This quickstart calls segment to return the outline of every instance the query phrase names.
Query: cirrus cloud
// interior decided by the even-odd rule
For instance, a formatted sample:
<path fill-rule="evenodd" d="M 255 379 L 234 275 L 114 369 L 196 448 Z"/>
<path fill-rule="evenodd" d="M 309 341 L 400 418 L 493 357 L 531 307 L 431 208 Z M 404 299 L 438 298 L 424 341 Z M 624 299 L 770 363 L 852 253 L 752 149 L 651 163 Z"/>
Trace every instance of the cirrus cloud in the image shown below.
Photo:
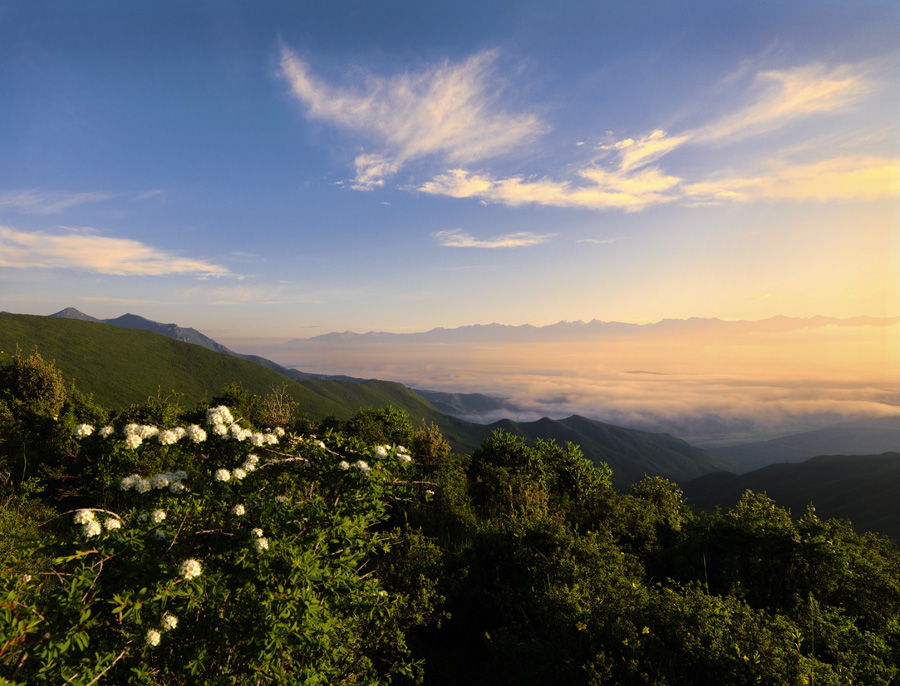
<path fill-rule="evenodd" d="M 0 226 L 0 268 L 70 269 L 109 275 L 150 276 L 189 274 L 199 278 L 234 276 L 227 268 L 205 261 L 182 257 L 135 240 L 109 237 L 97 234 L 92 229 L 61 227 L 65 232 L 53 234 L 41 231 L 25 231 L 7 226 Z"/>
<path fill-rule="evenodd" d="M 440 245 L 446 247 L 485 248 L 503 248 L 526 247 L 544 243 L 553 238 L 554 234 L 536 234 L 528 232 L 518 232 L 485 239 L 479 239 L 459 229 L 455 229 L 437 232 L 433 234 Z"/>
<path fill-rule="evenodd" d="M 382 185 L 385 177 L 393 174 L 407 162 L 432 155 L 452 164 L 469 163 L 507 153 L 532 140 L 547 128 L 535 115 L 504 112 L 497 105 L 498 81 L 491 68 L 496 56 L 496 51 L 482 52 L 461 63 L 454 64 L 447 62 L 429 67 L 417 73 L 406 73 L 386 78 L 367 74 L 363 85 L 356 87 L 341 87 L 328 84 L 314 75 L 309 65 L 286 47 L 282 50 L 281 73 L 287 80 L 295 97 L 306 106 L 309 117 L 361 134 L 370 139 L 377 151 L 360 154 L 355 160 L 357 174 L 353 188 L 370 190 Z"/>

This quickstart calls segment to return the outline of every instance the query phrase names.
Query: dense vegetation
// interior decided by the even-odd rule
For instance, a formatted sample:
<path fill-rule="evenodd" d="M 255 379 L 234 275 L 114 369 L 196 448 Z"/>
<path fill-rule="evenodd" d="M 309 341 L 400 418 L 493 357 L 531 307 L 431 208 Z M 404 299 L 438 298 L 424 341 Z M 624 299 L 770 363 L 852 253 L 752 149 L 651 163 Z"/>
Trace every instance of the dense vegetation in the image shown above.
<path fill-rule="evenodd" d="M 83 395 L 37 354 L 16 355 L 0 363 L 0 471 L 3 475 L 0 539 L 0 677 L 19 684 L 314 684 L 409 683 L 442 684 L 900 684 L 900 552 L 893 541 L 875 534 L 858 535 L 845 521 L 820 519 L 812 510 L 796 520 L 766 497 L 748 491 L 734 508 L 706 515 L 690 511 L 675 483 L 646 477 L 625 494 L 614 488 L 612 471 L 585 460 L 577 446 L 495 432 L 469 455 L 454 455 L 435 424 L 415 423 L 400 409 L 368 409 L 313 425 L 295 400 L 274 389 L 264 395 L 231 385 L 215 397 L 187 406 L 157 397 L 110 412 Z"/>

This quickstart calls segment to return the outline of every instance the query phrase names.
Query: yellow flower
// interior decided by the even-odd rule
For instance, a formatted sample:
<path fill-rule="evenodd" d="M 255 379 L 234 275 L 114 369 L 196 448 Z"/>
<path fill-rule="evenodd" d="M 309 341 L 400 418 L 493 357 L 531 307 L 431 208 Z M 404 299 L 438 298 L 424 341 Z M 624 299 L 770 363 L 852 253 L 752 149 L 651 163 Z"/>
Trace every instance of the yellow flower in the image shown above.
<path fill-rule="evenodd" d="M 645 626 L 642 631 L 643 634 L 649 634 L 650 632 L 650 628 Z"/>

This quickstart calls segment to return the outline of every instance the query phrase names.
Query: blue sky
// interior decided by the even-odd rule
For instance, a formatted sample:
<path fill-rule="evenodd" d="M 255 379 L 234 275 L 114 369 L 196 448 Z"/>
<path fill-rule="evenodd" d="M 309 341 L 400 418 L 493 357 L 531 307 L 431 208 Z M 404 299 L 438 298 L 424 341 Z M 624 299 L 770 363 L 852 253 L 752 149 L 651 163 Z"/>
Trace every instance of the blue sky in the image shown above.
<path fill-rule="evenodd" d="M 101 319 L 130 312 L 199 329 L 215 337 L 304 337 L 335 330 L 407 332 L 488 322 L 515 324 L 597 319 L 639 322 L 695 316 L 753 320 L 774 316 L 897 316 L 900 312 L 898 253 L 900 6 L 892 2 L 663 2 L 632 3 L 466 2 L 32 2 L 5 0 L 0 15 L 0 310 L 44 315 L 71 305 Z"/>

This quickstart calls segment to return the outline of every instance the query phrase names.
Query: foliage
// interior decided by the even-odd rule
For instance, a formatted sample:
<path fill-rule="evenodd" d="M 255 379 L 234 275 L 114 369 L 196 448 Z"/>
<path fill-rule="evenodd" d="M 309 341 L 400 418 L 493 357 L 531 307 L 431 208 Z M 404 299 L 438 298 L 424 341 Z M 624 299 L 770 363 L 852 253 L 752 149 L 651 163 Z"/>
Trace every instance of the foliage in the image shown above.
<path fill-rule="evenodd" d="M 297 427 L 296 408 L 275 392 L 265 398 L 234 384 L 209 401 L 187 408 L 182 397 L 159 395 L 120 411 L 104 427 L 106 412 L 63 384 L 51 364 L 19 355 L 0 370 L 5 459 L 11 460 L 24 445 L 29 465 L 25 478 L 5 477 L 0 510 L 0 676 L 15 683 L 258 684 L 388 683 L 465 684 L 858 684 L 900 684 L 900 551 L 894 541 L 872 534 L 859 535 L 848 522 L 818 518 L 813 508 L 797 520 L 764 494 L 747 492 L 735 507 L 710 514 L 693 513 L 677 484 L 650 475 L 621 493 L 608 466 L 592 464 L 572 443 L 525 439 L 496 430 L 470 456 L 452 455 L 437 425 L 414 427 L 407 413 L 394 407 L 362 411 L 317 433 L 283 431 L 276 415 Z"/>

